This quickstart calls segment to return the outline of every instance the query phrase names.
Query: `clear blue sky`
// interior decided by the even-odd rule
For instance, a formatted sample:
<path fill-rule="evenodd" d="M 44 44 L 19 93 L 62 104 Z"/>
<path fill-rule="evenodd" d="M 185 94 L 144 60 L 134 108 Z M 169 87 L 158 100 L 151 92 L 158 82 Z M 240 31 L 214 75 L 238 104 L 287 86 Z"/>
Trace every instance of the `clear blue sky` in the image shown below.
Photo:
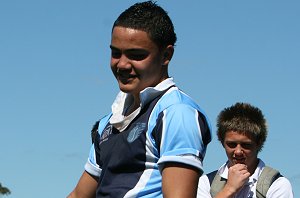
<path fill-rule="evenodd" d="M 11 198 L 42 198 L 65 197 L 75 186 L 83 170 L 91 144 L 90 130 L 95 121 L 110 111 L 110 106 L 118 90 L 117 84 L 109 68 L 109 49 L 111 25 L 120 12 L 136 1 L 122 0 L 85 0 L 0 0 L 0 7 L 0 150 L 1 154 L 0 169 L 0 182 L 12 190 Z M 299 143 L 300 135 L 299 127 L 300 77 L 300 2 L 296 0 L 254 0 L 250 1 L 240 0 L 221 1 L 188 0 L 182 1 L 161 0 L 157 2 L 168 11 L 174 23 L 178 38 L 175 54 L 170 66 L 170 74 L 181 88 L 195 99 L 206 112 L 210 119 L 213 127 L 213 141 L 209 146 L 204 163 L 205 171 L 210 171 L 220 166 L 227 159 L 215 135 L 215 119 L 220 110 L 238 101 L 249 102 L 262 109 L 268 121 L 269 127 L 269 136 L 260 157 L 268 164 L 280 170 L 292 183 L 296 197 L 300 197 Z"/>

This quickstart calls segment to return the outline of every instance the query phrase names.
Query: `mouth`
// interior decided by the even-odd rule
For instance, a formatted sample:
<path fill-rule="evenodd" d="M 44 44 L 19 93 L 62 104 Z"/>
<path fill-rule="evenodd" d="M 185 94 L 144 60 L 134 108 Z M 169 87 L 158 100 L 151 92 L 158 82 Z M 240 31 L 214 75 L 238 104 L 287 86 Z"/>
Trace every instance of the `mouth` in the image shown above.
<path fill-rule="evenodd" d="M 245 158 L 233 158 L 234 165 L 235 164 L 246 164 L 246 163 L 245 160 L 246 162 Z"/>
<path fill-rule="evenodd" d="M 136 75 L 125 74 L 123 73 L 118 73 L 117 75 L 117 79 L 123 83 L 126 83 L 133 80 L 133 79 L 137 77 Z"/>

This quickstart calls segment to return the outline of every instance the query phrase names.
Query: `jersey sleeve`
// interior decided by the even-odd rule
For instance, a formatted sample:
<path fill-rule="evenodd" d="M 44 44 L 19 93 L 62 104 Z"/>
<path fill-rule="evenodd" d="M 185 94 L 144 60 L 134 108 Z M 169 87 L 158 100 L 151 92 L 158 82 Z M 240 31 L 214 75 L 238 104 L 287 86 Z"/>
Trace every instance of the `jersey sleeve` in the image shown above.
<path fill-rule="evenodd" d="M 203 114 L 202 114 L 196 109 L 186 104 L 177 104 L 169 107 L 163 111 L 161 115 L 157 124 L 159 126 L 158 131 L 160 134 L 160 158 L 158 162 L 160 170 L 166 162 L 173 162 L 182 163 L 193 166 L 197 168 L 202 171 L 203 167 L 202 162 L 205 155 L 206 151 L 207 144 L 211 141 L 211 136 L 209 127 Z"/>
<path fill-rule="evenodd" d="M 101 169 L 97 163 L 96 160 L 96 154 L 94 144 L 93 144 L 90 149 L 90 151 L 88 159 L 85 165 L 85 170 L 89 173 L 94 176 L 99 177 L 101 173 Z"/>
<path fill-rule="evenodd" d="M 85 165 L 85 170 L 92 175 L 98 177 L 100 176 L 102 170 L 97 161 L 98 161 L 100 153 L 97 151 L 99 151 L 98 147 L 101 133 L 109 121 L 109 119 L 111 116 L 111 114 L 105 116 L 99 121 L 97 121 L 92 130 L 92 141 L 93 143 L 90 149 L 88 159 Z"/>

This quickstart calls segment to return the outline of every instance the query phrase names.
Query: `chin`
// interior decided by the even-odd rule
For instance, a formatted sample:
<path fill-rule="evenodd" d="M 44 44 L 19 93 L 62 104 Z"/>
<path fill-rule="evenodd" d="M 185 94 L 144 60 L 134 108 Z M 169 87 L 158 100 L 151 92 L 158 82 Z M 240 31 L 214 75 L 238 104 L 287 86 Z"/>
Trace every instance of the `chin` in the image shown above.
<path fill-rule="evenodd" d="M 128 85 L 120 84 L 119 82 L 119 88 L 122 92 L 127 93 L 132 93 L 134 89 L 133 87 L 127 84 Z"/>
<path fill-rule="evenodd" d="M 139 95 L 140 93 L 143 89 L 144 88 L 140 87 L 137 83 L 128 83 L 126 84 L 119 82 L 119 88 L 122 92 L 134 95 Z"/>
<path fill-rule="evenodd" d="M 120 91 L 124 92 L 125 93 L 130 93 L 130 90 L 123 87 L 119 86 Z"/>

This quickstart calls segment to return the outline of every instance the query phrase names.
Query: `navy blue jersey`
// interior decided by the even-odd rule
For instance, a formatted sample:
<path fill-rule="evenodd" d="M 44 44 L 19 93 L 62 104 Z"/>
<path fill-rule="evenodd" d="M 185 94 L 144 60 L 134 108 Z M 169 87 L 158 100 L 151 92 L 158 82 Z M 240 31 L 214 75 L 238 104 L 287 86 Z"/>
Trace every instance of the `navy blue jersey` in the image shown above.
<path fill-rule="evenodd" d="M 162 197 L 161 182 L 161 174 L 160 170 L 166 162 L 183 163 L 197 168 L 202 172 L 202 163 L 206 150 L 207 145 L 211 140 L 210 128 L 205 116 L 198 105 L 176 87 L 172 87 L 157 96 L 145 105 L 138 114 L 125 129 L 122 133 L 109 122 L 111 114 L 100 120 L 99 127 L 99 132 L 91 149 L 89 159 L 85 170 L 91 174 L 99 177 L 97 192 L 97 197 Z"/>

